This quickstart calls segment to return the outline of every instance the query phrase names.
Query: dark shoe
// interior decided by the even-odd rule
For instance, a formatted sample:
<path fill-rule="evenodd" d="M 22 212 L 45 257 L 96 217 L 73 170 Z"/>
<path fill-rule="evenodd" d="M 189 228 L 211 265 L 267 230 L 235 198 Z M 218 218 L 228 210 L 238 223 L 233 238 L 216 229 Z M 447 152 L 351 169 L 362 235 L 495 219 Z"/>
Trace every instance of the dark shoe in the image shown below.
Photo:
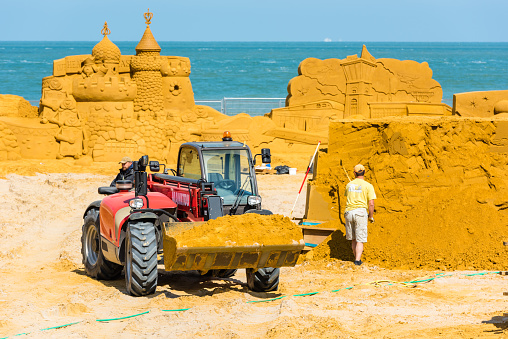
<path fill-rule="evenodd" d="M 362 265 L 362 261 L 360 260 L 358 261 L 354 261 L 354 264 L 358 266 Z"/>

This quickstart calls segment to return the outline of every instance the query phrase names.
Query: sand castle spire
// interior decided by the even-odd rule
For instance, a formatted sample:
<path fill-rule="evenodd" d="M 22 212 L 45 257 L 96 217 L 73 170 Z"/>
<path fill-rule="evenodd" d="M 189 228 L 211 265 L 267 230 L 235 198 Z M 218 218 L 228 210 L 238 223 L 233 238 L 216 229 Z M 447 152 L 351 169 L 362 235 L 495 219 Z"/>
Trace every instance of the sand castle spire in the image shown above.
<path fill-rule="evenodd" d="M 372 62 L 375 62 L 376 60 L 370 53 L 365 45 L 363 45 L 361 54 L 361 58 L 368 60 Z"/>
<path fill-rule="evenodd" d="M 149 12 L 149 7 L 146 13 L 144 13 L 144 17 L 146 21 L 145 22 L 147 25 L 147 29 L 151 23 L 151 19 L 153 18 L 153 13 Z"/>
<path fill-rule="evenodd" d="M 137 53 L 142 52 L 160 52 L 161 49 L 154 37 L 151 31 L 149 26 L 153 17 L 153 13 L 149 12 L 149 8 L 148 11 L 144 14 L 145 22 L 147 25 L 146 29 L 140 41 L 135 49 Z"/>
<path fill-rule="evenodd" d="M 105 36 L 109 35 L 111 33 L 109 29 L 106 20 L 103 28 L 101 31 L 101 34 Z"/>

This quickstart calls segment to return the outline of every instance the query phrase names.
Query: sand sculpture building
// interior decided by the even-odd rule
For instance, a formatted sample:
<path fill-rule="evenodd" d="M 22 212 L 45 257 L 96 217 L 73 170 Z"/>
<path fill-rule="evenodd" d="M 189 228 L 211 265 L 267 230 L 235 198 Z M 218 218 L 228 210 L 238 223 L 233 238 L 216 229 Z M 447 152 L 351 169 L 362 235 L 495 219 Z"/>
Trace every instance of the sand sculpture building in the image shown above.
<path fill-rule="evenodd" d="M 451 115 L 452 108 L 442 102 L 442 89 L 438 82 L 432 78 L 432 71 L 426 62 L 420 63 L 409 60 L 402 61 L 394 59 L 375 59 L 364 45 L 361 56 L 353 55 L 343 60 L 335 59 L 322 60 L 311 58 L 304 60 L 299 67 L 299 76 L 291 80 L 288 86 L 288 96 L 286 102 L 286 107 L 272 110 L 268 116 L 281 128 L 289 128 L 318 134 L 321 129 L 326 129 L 330 120 L 348 118 L 358 118 L 362 119 L 395 116 L 429 115 L 438 116 Z"/>

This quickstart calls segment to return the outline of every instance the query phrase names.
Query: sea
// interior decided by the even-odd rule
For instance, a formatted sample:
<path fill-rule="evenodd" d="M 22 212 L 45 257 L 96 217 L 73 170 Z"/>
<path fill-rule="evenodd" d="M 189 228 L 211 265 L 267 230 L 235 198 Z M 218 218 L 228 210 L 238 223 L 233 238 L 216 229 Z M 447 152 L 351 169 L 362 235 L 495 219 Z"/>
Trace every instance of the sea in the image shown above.
<path fill-rule="evenodd" d="M 451 106 L 453 102 L 453 94 L 473 91 L 508 90 L 508 43 L 446 42 L 159 42 L 162 55 L 183 56 L 191 59 L 191 73 L 190 77 L 196 101 L 216 101 L 225 98 L 286 98 L 288 82 L 298 75 L 298 66 L 306 58 L 328 59 L 332 58 L 343 59 L 350 55 L 360 55 L 364 44 L 375 58 L 392 58 L 402 60 L 412 60 L 428 63 L 433 72 L 433 78 L 439 82 L 443 89 L 443 102 Z M 60 59 L 70 55 L 91 54 L 93 47 L 99 42 L 67 41 L 39 41 L 35 42 L 21 41 L 0 42 L 0 94 L 12 94 L 19 95 L 30 101 L 33 105 L 37 105 L 41 95 L 42 78 L 52 75 L 53 60 Z M 113 41 L 124 55 L 134 55 L 137 41 Z"/>

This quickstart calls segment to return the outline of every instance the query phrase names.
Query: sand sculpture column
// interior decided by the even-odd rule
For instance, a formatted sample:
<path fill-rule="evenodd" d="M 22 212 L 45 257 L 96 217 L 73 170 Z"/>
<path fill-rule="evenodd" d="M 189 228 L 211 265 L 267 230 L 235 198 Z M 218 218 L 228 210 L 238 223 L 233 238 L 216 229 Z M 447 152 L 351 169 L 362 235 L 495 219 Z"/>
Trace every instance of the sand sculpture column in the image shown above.
<path fill-rule="evenodd" d="M 149 26 L 154 13 L 148 12 L 144 14 L 147 26 L 142 38 L 136 47 L 136 55 L 131 60 L 131 70 L 133 75 L 133 79 L 136 83 L 137 87 L 137 95 L 134 100 L 134 111 L 138 113 L 138 118 L 153 117 L 160 115 L 163 109 L 162 80 L 161 68 L 162 66 L 162 60 L 160 54 L 161 49 L 154 37 Z"/>

